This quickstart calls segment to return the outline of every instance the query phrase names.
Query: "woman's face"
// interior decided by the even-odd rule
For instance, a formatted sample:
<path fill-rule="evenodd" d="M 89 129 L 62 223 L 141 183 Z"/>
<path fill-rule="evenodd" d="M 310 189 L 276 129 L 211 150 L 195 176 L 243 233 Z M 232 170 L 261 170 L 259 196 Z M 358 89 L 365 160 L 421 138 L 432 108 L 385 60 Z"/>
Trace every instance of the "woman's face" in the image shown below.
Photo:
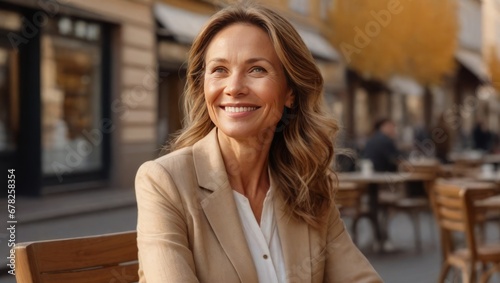
<path fill-rule="evenodd" d="M 269 129 L 273 130 L 281 118 L 285 104 L 289 108 L 293 100 L 292 90 L 288 87 L 282 65 L 275 51 L 268 35 L 260 28 L 249 24 L 237 23 L 224 28 L 213 38 L 208 47 L 205 58 L 204 92 L 210 118 L 224 135 L 237 139 L 245 139 L 261 135 Z"/>

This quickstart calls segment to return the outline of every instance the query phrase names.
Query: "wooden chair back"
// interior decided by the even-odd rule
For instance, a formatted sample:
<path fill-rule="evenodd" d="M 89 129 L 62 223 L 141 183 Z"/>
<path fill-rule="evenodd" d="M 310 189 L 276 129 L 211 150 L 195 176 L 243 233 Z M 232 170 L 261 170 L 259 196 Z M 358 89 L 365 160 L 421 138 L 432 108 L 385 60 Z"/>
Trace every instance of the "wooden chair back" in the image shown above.
<path fill-rule="evenodd" d="M 69 283 L 97 283 L 101 282 L 112 283 L 138 282 L 138 251 L 136 241 L 136 231 L 120 233 L 100 235 L 87 237 L 42 241 L 17 244 L 15 249 L 17 262 L 16 269 L 16 279 L 18 283 Z"/>
<path fill-rule="evenodd" d="M 474 187 L 467 186 L 452 182 L 437 181 L 431 191 L 430 196 L 436 218 L 440 231 L 442 252 L 445 259 L 453 253 L 456 249 L 453 239 L 453 233 L 460 232 L 464 234 L 466 239 L 467 249 L 470 256 L 470 260 L 474 262 L 477 258 L 477 245 L 475 229 L 478 219 L 475 208 L 474 201 L 493 196 L 497 193 L 494 188 L 486 184 L 482 185 L 478 184 Z"/>
<path fill-rule="evenodd" d="M 454 251 L 452 232 L 461 232 L 467 235 L 468 245 L 475 246 L 475 240 L 473 230 L 469 221 L 467 221 L 467 215 L 470 214 L 469 211 L 465 196 L 465 189 L 455 184 L 453 184 L 438 182 L 433 188 L 431 195 L 431 200 L 433 205 L 434 211 L 439 228 L 441 237 L 441 241 L 443 252 L 445 257 Z"/>

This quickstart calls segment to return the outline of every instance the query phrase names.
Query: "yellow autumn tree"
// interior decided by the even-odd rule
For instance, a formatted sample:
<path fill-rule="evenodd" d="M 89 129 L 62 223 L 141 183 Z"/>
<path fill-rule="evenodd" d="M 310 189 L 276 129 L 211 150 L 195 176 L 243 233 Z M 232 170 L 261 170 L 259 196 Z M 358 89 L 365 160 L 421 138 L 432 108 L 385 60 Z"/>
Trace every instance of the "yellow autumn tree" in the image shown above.
<path fill-rule="evenodd" d="M 458 20 L 455 0 L 336 0 L 330 19 L 332 28 L 330 37 L 350 68 L 354 69 L 365 78 L 385 81 L 394 75 L 407 75 L 426 85 L 439 82 L 445 75 L 454 71 L 454 54 L 457 44 Z"/>
<path fill-rule="evenodd" d="M 490 57 L 488 61 L 489 69 L 491 77 L 492 84 L 495 89 L 499 92 L 500 92 L 500 59 L 496 51 L 496 48 L 492 48 L 492 51 Z"/>

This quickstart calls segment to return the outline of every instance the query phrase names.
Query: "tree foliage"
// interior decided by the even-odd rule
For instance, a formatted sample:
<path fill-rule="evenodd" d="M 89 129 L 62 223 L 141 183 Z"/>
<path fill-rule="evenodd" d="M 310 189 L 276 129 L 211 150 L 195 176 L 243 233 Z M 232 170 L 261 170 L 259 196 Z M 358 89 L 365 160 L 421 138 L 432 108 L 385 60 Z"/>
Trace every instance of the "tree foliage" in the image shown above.
<path fill-rule="evenodd" d="M 331 39 L 344 58 L 349 67 L 357 71 L 366 78 L 377 79 L 385 81 L 394 75 L 403 75 L 411 77 L 423 84 L 438 83 L 444 76 L 453 72 L 454 68 L 454 53 L 456 48 L 458 27 L 457 18 L 457 5 L 454 0 L 335 0 L 335 5 L 331 12 Z"/>
<path fill-rule="evenodd" d="M 492 48 L 491 56 L 490 57 L 488 61 L 490 76 L 491 74 L 491 79 L 493 87 L 499 92 L 500 92 L 500 59 L 496 51 L 496 48 Z"/>

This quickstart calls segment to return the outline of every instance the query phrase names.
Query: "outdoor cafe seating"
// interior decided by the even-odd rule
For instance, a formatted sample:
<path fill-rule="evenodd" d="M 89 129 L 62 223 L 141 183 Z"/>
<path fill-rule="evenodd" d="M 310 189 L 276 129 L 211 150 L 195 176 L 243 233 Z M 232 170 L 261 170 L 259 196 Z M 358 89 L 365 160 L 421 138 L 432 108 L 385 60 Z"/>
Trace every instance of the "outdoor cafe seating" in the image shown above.
<path fill-rule="evenodd" d="M 419 214 L 423 211 L 430 210 L 428 201 L 425 192 L 429 186 L 437 177 L 435 167 L 423 166 L 419 167 L 415 166 L 408 170 L 400 172 L 343 172 L 338 174 L 340 187 L 344 183 L 353 183 L 366 188 L 365 191 L 368 198 L 368 211 L 362 214 L 370 219 L 373 226 L 375 237 L 374 247 L 380 247 L 381 251 L 384 251 L 384 245 L 389 243 L 387 234 L 388 218 L 390 212 L 404 212 L 408 214 L 415 230 L 415 250 L 421 251 L 421 235 Z M 405 187 L 404 185 L 411 182 L 424 183 L 422 196 L 417 198 L 412 198 L 406 197 L 404 191 Z M 382 213 L 386 217 L 379 217 Z M 388 186 L 388 190 L 383 189 Z"/>

